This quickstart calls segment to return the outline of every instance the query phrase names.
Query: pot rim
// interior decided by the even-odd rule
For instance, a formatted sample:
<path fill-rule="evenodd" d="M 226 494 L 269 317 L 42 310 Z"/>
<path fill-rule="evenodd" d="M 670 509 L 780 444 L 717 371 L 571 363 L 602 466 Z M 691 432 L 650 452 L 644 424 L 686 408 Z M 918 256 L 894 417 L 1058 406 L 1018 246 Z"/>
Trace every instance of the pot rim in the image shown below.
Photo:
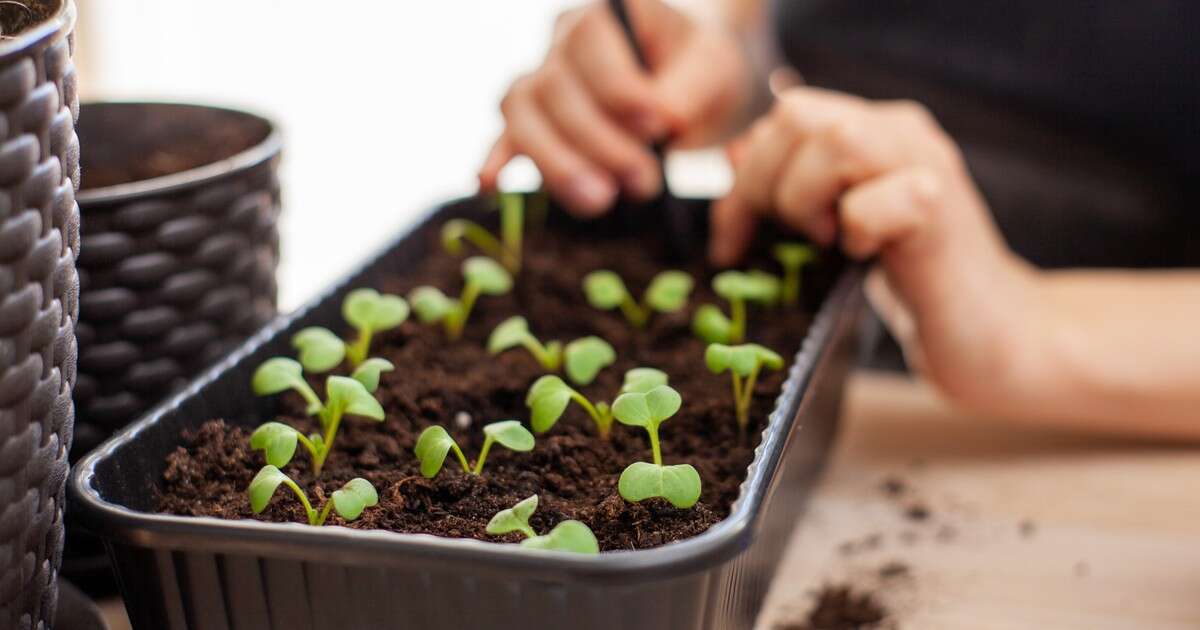
<path fill-rule="evenodd" d="M 19 33 L 11 39 L 0 41 L 0 64 L 4 64 L 12 61 L 16 58 L 29 54 L 31 49 L 38 47 L 61 35 L 69 32 L 74 28 L 77 15 L 77 10 L 74 0 L 58 0 L 59 4 L 58 8 L 43 21 Z"/>
<path fill-rule="evenodd" d="M 184 516 L 143 511 L 104 498 L 94 483 L 100 461 L 113 458 L 120 447 L 136 439 L 187 398 L 200 395 L 213 381 L 291 327 L 305 320 L 322 304 L 356 284 L 361 274 L 460 199 L 437 205 L 349 273 L 291 313 L 282 314 L 217 363 L 81 459 L 71 470 L 68 491 L 83 526 L 111 543 L 158 549 L 178 549 L 369 566 L 413 566 L 417 562 L 439 567 L 466 566 L 480 574 L 509 573 L 514 570 L 536 571 L 541 579 L 555 581 L 604 581 L 628 584 L 676 577 L 709 568 L 745 550 L 755 535 L 781 459 L 812 379 L 843 319 L 854 314 L 863 269 L 853 264 L 844 269 L 817 311 L 784 382 L 728 516 L 696 536 L 649 549 L 609 551 L 596 556 L 536 551 L 517 545 L 415 533 L 328 527 L 315 528 L 304 524 Z"/>
<path fill-rule="evenodd" d="M 83 188 L 75 196 L 80 204 L 119 202 L 134 198 L 172 192 L 188 187 L 199 186 L 235 173 L 255 167 L 278 156 L 282 152 L 283 138 L 279 126 L 266 116 L 253 111 L 218 105 L 181 101 L 159 100 L 100 100 L 81 103 L 81 116 L 86 115 L 87 109 L 99 106 L 125 107 L 130 106 L 204 109 L 253 119 L 266 125 L 269 131 L 261 141 L 246 149 L 226 158 L 200 166 L 156 177 L 91 189 Z"/>

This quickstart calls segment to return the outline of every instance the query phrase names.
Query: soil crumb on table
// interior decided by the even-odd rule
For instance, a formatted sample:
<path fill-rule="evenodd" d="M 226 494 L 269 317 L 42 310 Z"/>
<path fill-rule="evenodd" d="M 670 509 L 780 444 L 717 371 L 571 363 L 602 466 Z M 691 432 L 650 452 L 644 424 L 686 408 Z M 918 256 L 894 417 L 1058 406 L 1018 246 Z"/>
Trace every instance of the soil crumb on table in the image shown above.
<path fill-rule="evenodd" d="M 888 620 L 889 612 L 878 600 L 875 594 L 845 584 L 825 585 L 816 595 L 816 601 L 804 620 L 777 625 L 775 630 L 882 630 Z"/>

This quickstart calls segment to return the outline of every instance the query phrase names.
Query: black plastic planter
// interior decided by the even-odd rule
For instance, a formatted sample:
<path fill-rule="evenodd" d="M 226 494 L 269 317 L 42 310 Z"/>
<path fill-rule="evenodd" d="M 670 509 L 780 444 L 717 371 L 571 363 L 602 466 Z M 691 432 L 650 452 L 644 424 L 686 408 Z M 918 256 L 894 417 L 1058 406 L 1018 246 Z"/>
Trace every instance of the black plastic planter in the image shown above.
<path fill-rule="evenodd" d="M 74 196 L 79 179 L 79 151 L 73 125 L 78 111 L 75 73 L 71 61 L 75 8 L 70 0 L 29 2 L 27 7 L 4 6 L 3 23 L 35 22 L 0 44 L 0 329 L 0 628 L 44 628 L 53 624 L 63 540 L 63 502 L 73 424 L 72 387 L 75 380 L 76 350 L 74 328 L 78 306 L 78 281 L 75 264 L 79 249 L 79 213 Z"/>
<path fill-rule="evenodd" d="M 279 240 L 276 223 L 281 201 L 277 172 L 281 138 L 270 121 L 245 112 L 182 103 L 84 103 L 78 134 L 87 154 L 83 161 L 83 186 L 78 195 L 82 216 L 83 253 L 80 258 L 79 378 L 74 392 L 78 411 L 72 461 L 95 446 L 248 337 L 276 314 L 276 270 Z M 112 593 L 115 589 L 102 546 L 89 536 L 71 535 L 66 548 L 63 573 L 92 593 Z"/>
<path fill-rule="evenodd" d="M 593 557 L 538 553 L 517 546 L 378 531 L 173 516 L 154 513 L 155 492 L 165 466 L 164 457 L 181 443 L 180 432 L 214 417 L 249 423 L 270 413 L 272 401 L 251 396 L 245 385 L 259 362 L 289 349 L 289 336 L 306 325 L 336 325 L 344 293 L 426 256 L 428 229 L 450 217 L 481 213 L 479 203 L 465 200 L 437 209 L 423 225 L 400 239 L 353 276 L 305 308 L 272 323 L 182 391 L 81 460 L 70 483 L 82 523 L 106 539 L 135 628 L 276 628 L 281 630 L 331 628 L 518 629 L 570 627 L 577 630 L 625 628 L 738 630 L 751 628 L 790 533 L 833 437 L 860 301 L 858 271 L 847 270 L 827 296 L 794 363 L 729 517 L 695 538 L 647 550 L 611 552 Z"/>
<path fill-rule="evenodd" d="M 275 316 L 278 243 L 279 184 L 276 174 L 281 142 L 270 121 L 248 113 L 206 106 L 157 103 L 84 103 L 79 136 L 89 155 L 84 160 L 84 184 L 78 195 L 83 220 L 80 295 L 77 453 L 86 452 L 221 356 Z"/>

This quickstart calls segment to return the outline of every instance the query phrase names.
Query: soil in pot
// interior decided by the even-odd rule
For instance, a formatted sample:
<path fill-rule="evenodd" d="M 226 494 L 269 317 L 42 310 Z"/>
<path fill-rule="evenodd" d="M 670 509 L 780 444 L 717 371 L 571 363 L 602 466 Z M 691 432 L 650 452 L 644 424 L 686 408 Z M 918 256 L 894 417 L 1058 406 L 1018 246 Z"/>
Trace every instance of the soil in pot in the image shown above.
<path fill-rule="evenodd" d="M 593 529 L 603 550 L 642 549 L 697 535 L 726 516 L 737 496 L 768 414 L 773 408 L 787 370 L 767 372 L 757 385 L 747 439 L 739 439 L 728 375 L 711 375 L 703 360 L 704 344 L 690 333 L 691 312 L 702 303 L 719 303 L 709 286 L 712 272 L 701 260 L 679 266 L 655 255 L 667 249 L 650 230 L 635 237 L 607 235 L 599 228 L 586 226 L 527 235 L 524 268 L 511 295 L 480 298 L 461 342 L 446 342 L 441 329 L 410 321 L 374 341 L 371 354 L 391 360 L 398 369 L 385 375 L 377 395 L 388 415 L 384 423 L 347 418 L 319 481 L 312 478 L 306 453 L 300 455 L 284 470 L 320 501 L 355 475 L 367 478 L 378 490 L 381 503 L 347 526 L 512 542 L 520 537 L 500 538 L 485 534 L 486 523 L 497 512 L 535 493 L 541 501 L 531 523 L 542 534 L 564 519 L 579 519 Z M 420 431 L 435 423 L 446 427 L 471 458 L 483 443 L 482 424 L 507 418 L 528 419 L 524 398 L 530 384 L 544 372 L 524 349 L 489 357 L 483 344 L 497 323 L 517 313 L 526 317 L 538 338 L 567 340 L 595 333 L 614 345 L 619 359 L 582 391 L 593 400 L 612 400 L 626 370 L 643 365 L 663 369 L 683 398 L 683 409 L 662 427 L 664 464 L 691 463 L 704 481 L 701 501 L 685 511 L 657 499 L 633 505 L 622 500 L 616 488 L 620 473 L 630 462 L 651 460 L 647 436 L 642 429 L 616 424 L 610 441 L 600 440 L 587 416 L 573 404 L 552 430 L 540 436 L 530 454 L 494 448 L 480 477 L 464 474 L 451 457 L 435 479 L 422 478 L 412 449 Z M 291 523 L 305 520 L 297 501 L 280 491 L 264 514 L 252 515 L 244 490 L 265 460 L 248 447 L 248 435 L 253 425 L 273 418 L 215 419 L 183 437 L 186 445 L 169 456 L 158 504 L 162 512 Z M 601 312 L 585 303 L 580 279 L 601 267 L 616 270 L 637 295 L 661 269 L 682 268 L 698 279 L 686 312 L 655 316 L 646 330 L 635 330 L 616 312 Z M 838 264 L 820 264 L 805 272 L 803 308 L 751 308 L 750 339 L 776 349 L 790 360 L 805 336 L 815 308 L 835 280 Z M 417 285 L 430 284 L 455 295 L 461 286 L 460 259 L 441 253 L 433 231 L 427 235 L 432 253 L 412 268 L 396 269 L 375 288 L 404 295 Z M 307 432 L 314 428 L 299 397 L 289 393 L 280 398 L 281 420 Z M 778 272 L 776 264 L 764 255 L 750 266 Z"/>
<path fill-rule="evenodd" d="M 60 0 L 23 0 L 19 2 L 14 1 L 0 2 L 0 41 L 14 38 L 24 31 L 43 22 L 53 14 L 61 4 Z"/>
<path fill-rule="evenodd" d="M 162 104 L 98 104 L 88 106 L 88 114 L 80 119 L 78 133 L 86 149 L 81 155 L 82 189 L 88 190 L 145 180 L 177 173 L 215 163 L 238 154 L 262 142 L 270 132 L 269 125 L 262 120 L 213 108 Z"/>

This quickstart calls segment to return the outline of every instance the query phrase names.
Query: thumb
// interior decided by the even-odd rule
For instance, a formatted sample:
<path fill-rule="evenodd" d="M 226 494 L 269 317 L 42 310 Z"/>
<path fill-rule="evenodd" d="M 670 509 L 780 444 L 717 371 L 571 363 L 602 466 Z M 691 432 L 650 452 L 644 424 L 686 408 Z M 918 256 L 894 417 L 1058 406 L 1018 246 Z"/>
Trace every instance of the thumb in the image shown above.
<path fill-rule="evenodd" d="M 868 273 L 864 283 L 864 293 L 872 309 L 895 339 L 901 348 L 906 363 L 916 374 L 925 372 L 926 361 L 918 335 L 916 323 L 911 309 L 899 296 L 891 285 L 883 269 L 875 264 Z"/>

